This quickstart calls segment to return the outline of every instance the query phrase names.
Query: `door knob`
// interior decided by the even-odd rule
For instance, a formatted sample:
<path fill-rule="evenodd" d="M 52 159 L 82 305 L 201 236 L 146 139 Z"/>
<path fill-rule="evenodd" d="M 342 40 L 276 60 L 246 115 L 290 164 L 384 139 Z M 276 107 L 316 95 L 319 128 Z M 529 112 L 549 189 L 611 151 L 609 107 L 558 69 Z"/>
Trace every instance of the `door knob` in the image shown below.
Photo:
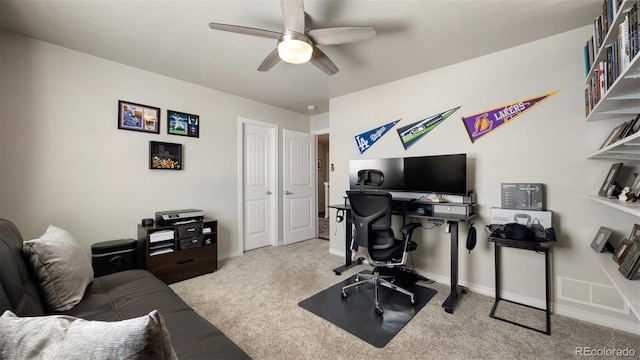
<path fill-rule="evenodd" d="M 286 190 L 285 195 L 289 195 L 294 193 L 288 191 L 287 191 Z"/>
<path fill-rule="evenodd" d="M 266 193 L 267 195 L 271 195 L 273 193 L 271 191 L 267 191 Z"/>

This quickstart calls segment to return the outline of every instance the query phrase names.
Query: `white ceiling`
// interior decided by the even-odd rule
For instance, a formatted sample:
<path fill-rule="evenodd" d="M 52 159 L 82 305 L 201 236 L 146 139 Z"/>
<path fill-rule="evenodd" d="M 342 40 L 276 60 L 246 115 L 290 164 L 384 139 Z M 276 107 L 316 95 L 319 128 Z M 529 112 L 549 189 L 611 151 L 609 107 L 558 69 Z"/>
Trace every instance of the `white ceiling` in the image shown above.
<path fill-rule="evenodd" d="M 142 69 L 305 114 L 313 115 L 329 111 L 329 99 L 335 97 L 435 69 L 591 24 L 602 8 L 602 0 L 304 0 L 305 10 L 310 18 L 309 28 L 341 26 L 374 26 L 378 32 L 374 40 L 357 43 L 321 47 L 341 71 L 329 77 L 311 64 L 292 65 L 281 62 L 268 72 L 256 71 L 262 60 L 276 47 L 276 40 L 210 30 L 207 23 L 218 22 L 281 31 L 282 25 L 279 0 L 180 0 L 176 1 L 56 0 L 0 0 L 0 28 Z M 583 44 L 567 44 L 580 52 Z M 317 111 L 308 111 L 308 105 L 316 105 Z"/>

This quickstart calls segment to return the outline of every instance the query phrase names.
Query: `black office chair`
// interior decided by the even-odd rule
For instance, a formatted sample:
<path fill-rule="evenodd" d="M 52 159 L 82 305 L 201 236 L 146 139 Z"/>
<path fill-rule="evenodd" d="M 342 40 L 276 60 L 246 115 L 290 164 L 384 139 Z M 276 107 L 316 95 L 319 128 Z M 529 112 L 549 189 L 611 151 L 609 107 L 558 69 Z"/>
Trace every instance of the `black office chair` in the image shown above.
<path fill-rule="evenodd" d="M 407 224 L 400 229 L 404 240 L 396 239 L 391 225 L 392 205 L 392 197 L 388 192 L 364 190 L 364 185 L 380 185 L 384 178 L 381 172 L 377 170 L 360 170 L 359 175 L 360 191 L 346 191 L 349 199 L 354 227 L 354 233 L 351 249 L 364 256 L 368 263 L 374 267 L 372 274 L 356 274 L 356 282 L 342 288 L 342 298 L 348 297 L 346 289 L 368 282 L 374 283 L 375 301 L 375 311 L 377 315 L 382 315 L 383 311 L 378 302 L 378 289 L 380 285 L 393 290 L 398 291 L 409 296 L 411 304 L 415 304 L 415 297 L 413 293 L 394 284 L 385 277 L 380 276 L 380 269 L 397 267 L 405 265 L 408 252 L 415 250 L 417 246 L 411 239 L 412 233 L 421 224 L 417 223 Z"/>

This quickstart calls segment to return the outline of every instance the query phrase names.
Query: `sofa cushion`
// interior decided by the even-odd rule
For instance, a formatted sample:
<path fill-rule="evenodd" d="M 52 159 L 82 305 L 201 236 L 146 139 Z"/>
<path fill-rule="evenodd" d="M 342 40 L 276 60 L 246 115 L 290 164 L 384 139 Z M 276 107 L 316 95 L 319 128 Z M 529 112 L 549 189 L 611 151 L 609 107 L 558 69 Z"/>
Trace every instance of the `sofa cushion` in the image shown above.
<path fill-rule="evenodd" d="M 0 359 L 30 359 L 34 358 L 77 359 L 83 358 L 90 359 L 177 359 L 171 345 L 169 337 L 160 314 L 154 310 L 144 316 L 116 322 L 89 321 L 65 315 L 34 317 L 19 317 L 7 310 L 0 318 Z"/>
<path fill-rule="evenodd" d="M 23 248 L 36 275 L 39 287 L 50 310 L 55 311 L 62 311 L 70 309 L 81 300 L 87 286 L 93 279 L 93 269 L 88 258 L 76 241 L 66 230 L 53 226 L 49 226 L 45 233 L 38 239 L 24 241 Z"/>
<path fill-rule="evenodd" d="M 198 314 L 189 306 L 163 282 L 146 270 L 129 270 L 95 278 L 93 282 L 88 286 L 83 300 L 73 308 L 62 313 L 90 320 L 114 321 L 141 316 L 151 309 L 157 309 L 162 316 L 170 335 L 173 347 L 179 359 L 206 359 L 210 358 L 231 359 L 249 359 L 250 357 L 213 325 Z"/>

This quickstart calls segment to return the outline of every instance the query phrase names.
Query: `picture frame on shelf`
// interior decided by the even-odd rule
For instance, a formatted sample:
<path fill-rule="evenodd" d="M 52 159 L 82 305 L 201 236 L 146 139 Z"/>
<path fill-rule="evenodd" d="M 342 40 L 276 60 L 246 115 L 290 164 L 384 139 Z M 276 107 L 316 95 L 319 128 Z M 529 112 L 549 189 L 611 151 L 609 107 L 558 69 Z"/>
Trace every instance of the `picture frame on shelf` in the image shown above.
<path fill-rule="evenodd" d="M 605 248 L 612 233 L 612 229 L 602 226 L 601 226 L 593 240 L 590 247 L 598 253 L 602 252 Z M 611 245 L 608 246 L 611 247 Z"/>
<path fill-rule="evenodd" d="M 150 141 L 149 144 L 149 169 L 172 170 L 183 170 L 182 151 L 182 144 L 162 142 Z"/>
<path fill-rule="evenodd" d="M 598 193 L 599 196 L 606 196 L 610 186 L 615 184 L 616 177 L 623 165 L 623 163 L 614 163 L 616 164 L 612 164 L 607 176 L 604 181 Z"/>
<path fill-rule="evenodd" d="M 616 262 L 616 264 L 620 265 L 624 259 L 625 255 L 626 255 L 626 251 L 631 243 L 628 239 L 623 239 L 618 246 L 614 252 L 612 259 Z"/>
<path fill-rule="evenodd" d="M 118 129 L 136 131 L 159 134 L 160 130 L 160 108 L 140 104 L 122 100 L 118 100 Z"/>
<path fill-rule="evenodd" d="M 625 278 L 629 279 L 633 279 L 637 273 L 640 266 L 640 241 L 637 240 L 632 242 L 624 252 L 624 258 L 619 266 L 618 270 Z"/>
<path fill-rule="evenodd" d="M 634 224 L 634 225 L 628 238 L 630 242 L 640 241 L 640 224 Z"/>
<path fill-rule="evenodd" d="M 199 116 L 197 115 L 180 112 L 172 110 L 167 110 L 167 132 L 168 134 L 192 137 L 199 138 L 199 127 L 200 123 Z"/>

